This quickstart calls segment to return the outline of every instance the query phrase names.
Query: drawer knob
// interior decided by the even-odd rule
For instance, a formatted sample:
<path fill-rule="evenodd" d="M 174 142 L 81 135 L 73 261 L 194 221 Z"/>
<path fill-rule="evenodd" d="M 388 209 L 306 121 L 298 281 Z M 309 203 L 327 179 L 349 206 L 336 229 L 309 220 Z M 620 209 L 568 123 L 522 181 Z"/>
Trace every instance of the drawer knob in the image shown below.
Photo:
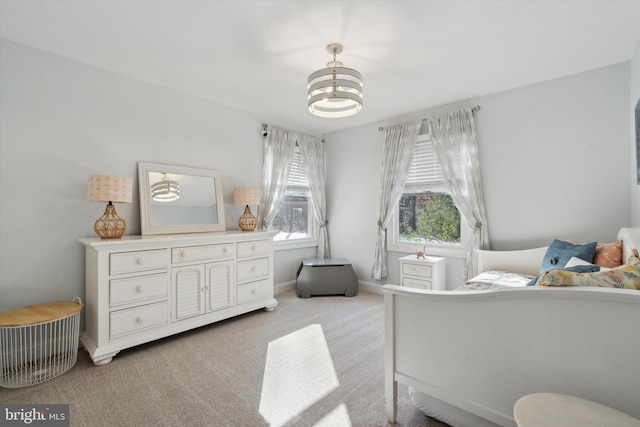
<path fill-rule="evenodd" d="M 137 316 L 135 320 L 137 324 L 142 324 L 144 319 L 143 320 L 143 316 L 139 315 L 140 316 Z"/>
<path fill-rule="evenodd" d="M 255 252 L 257 249 L 256 245 L 252 245 L 251 249 Z"/>
<path fill-rule="evenodd" d="M 144 289 L 142 285 L 138 285 L 136 288 L 136 292 L 139 293 L 143 293 Z"/>
<path fill-rule="evenodd" d="M 251 271 L 254 272 L 256 271 L 256 267 L 254 264 L 251 268 Z"/>
<path fill-rule="evenodd" d="M 185 257 L 185 252 L 183 251 L 180 252 L 180 257 L 183 258 Z"/>
<path fill-rule="evenodd" d="M 222 251 L 223 253 L 227 253 L 228 252 L 228 248 L 227 247 L 223 247 Z"/>
<path fill-rule="evenodd" d="M 142 258 L 138 257 L 137 257 L 135 261 L 136 264 L 138 265 L 142 265 L 143 261 Z"/>
<path fill-rule="evenodd" d="M 255 288 L 253 288 L 251 292 L 253 296 L 254 295 L 257 293 L 257 292 Z"/>

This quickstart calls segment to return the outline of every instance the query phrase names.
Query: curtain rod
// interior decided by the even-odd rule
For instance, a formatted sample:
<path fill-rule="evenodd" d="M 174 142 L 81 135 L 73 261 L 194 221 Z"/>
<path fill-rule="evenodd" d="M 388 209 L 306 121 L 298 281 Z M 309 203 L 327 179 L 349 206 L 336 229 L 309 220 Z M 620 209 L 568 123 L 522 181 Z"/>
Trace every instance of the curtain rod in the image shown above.
<path fill-rule="evenodd" d="M 481 108 L 479 105 L 477 105 L 473 107 L 472 106 L 471 111 L 474 113 L 478 112 Z M 378 130 L 380 131 L 382 131 L 386 128 L 382 127 L 379 127 Z M 427 119 L 422 119 L 422 121 L 426 120 Z"/>
<path fill-rule="evenodd" d="M 269 128 L 267 124 L 266 123 L 262 123 L 262 130 L 261 134 L 263 138 L 266 138 L 268 134 L 268 130 Z M 321 142 L 324 143 L 326 142 L 324 138 L 323 139 L 322 137 Z M 297 146 L 297 141 L 296 144 Z"/>

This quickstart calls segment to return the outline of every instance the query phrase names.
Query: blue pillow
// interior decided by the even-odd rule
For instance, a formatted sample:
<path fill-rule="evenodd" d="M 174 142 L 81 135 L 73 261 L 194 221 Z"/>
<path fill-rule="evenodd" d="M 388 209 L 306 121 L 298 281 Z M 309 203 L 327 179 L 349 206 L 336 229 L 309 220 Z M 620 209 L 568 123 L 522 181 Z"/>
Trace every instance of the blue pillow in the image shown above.
<path fill-rule="evenodd" d="M 570 267 L 558 268 L 555 269 L 566 271 L 579 273 L 583 273 L 596 272 L 600 271 L 601 267 L 597 265 L 578 265 Z M 541 273 L 528 282 L 526 286 L 535 286 L 538 280 L 546 271 Z M 554 269 L 549 269 L 552 270 Z"/>
<path fill-rule="evenodd" d="M 540 273 L 553 269 L 559 269 L 564 268 L 567 263 L 572 257 L 577 257 L 592 264 L 594 258 L 597 242 L 594 242 L 578 245 L 568 242 L 555 239 L 549 247 L 545 255 L 541 266 Z"/>

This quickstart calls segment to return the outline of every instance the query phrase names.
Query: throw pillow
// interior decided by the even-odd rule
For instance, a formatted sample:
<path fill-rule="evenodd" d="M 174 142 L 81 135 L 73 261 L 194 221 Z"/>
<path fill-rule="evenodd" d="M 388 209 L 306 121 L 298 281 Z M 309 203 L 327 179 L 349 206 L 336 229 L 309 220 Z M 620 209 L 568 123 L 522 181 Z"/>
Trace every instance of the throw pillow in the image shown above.
<path fill-rule="evenodd" d="M 579 258 L 592 264 L 594 258 L 597 242 L 592 242 L 584 244 L 575 244 L 568 242 L 555 239 L 548 248 L 543 259 L 540 271 L 542 273 L 554 269 L 564 268 L 569 260 L 573 257 Z"/>
<path fill-rule="evenodd" d="M 619 240 L 613 243 L 603 244 L 598 244 L 596 247 L 594 259 L 593 263 L 602 266 L 602 267 L 613 268 L 620 266 L 623 262 L 622 257 L 622 242 L 623 241 Z"/>

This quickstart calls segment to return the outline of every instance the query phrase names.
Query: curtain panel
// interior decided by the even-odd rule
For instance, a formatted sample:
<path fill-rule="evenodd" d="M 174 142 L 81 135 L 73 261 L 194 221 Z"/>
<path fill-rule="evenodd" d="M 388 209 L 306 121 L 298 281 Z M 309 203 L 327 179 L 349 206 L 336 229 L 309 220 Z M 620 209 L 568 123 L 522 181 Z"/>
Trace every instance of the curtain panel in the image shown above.
<path fill-rule="evenodd" d="M 404 189 L 421 124 L 421 120 L 387 127 L 383 148 L 382 159 L 380 188 L 381 188 L 379 208 L 378 231 L 371 277 L 376 280 L 380 280 L 388 276 L 388 266 L 386 236 L 387 230 Z"/>
<path fill-rule="evenodd" d="M 325 167 L 325 156 L 324 143 L 318 138 L 306 135 L 298 135 L 298 147 L 300 151 L 305 172 L 309 183 L 313 212 L 316 220 L 320 227 L 317 258 L 331 258 L 327 225 L 326 210 Z"/>
<path fill-rule="evenodd" d="M 258 222 L 264 229 L 268 229 L 272 224 L 277 215 L 283 200 L 289 176 L 291 163 L 294 153 L 297 135 L 286 130 L 275 128 L 270 128 L 264 140 L 263 176 L 260 197 L 260 204 L 261 208 L 258 214 Z"/>
<path fill-rule="evenodd" d="M 432 139 L 436 156 L 441 167 L 446 187 L 452 196 L 454 202 L 473 233 L 467 249 L 466 258 L 465 276 L 467 280 L 477 273 L 476 249 L 489 249 L 489 238 L 483 193 L 482 189 L 474 115 L 473 109 L 466 109 L 454 113 L 428 118 L 429 132 Z"/>
<path fill-rule="evenodd" d="M 258 222 L 263 228 L 267 229 L 271 227 L 284 199 L 296 146 L 300 150 L 303 166 L 309 184 L 311 207 L 315 219 L 320 226 L 320 232 L 317 258 L 330 258 L 330 252 L 326 214 L 325 165 L 325 155 L 324 144 L 319 138 L 273 127 L 270 127 L 264 140 L 263 176 L 261 191 L 261 208 L 258 217 Z"/>

